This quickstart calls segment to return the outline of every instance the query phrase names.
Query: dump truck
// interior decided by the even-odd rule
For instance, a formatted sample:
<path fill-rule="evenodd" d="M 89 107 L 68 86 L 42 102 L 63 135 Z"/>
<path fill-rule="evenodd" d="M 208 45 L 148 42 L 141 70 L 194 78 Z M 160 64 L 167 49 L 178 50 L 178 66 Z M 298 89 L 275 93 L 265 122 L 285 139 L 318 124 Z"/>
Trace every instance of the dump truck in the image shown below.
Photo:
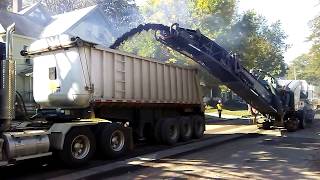
<path fill-rule="evenodd" d="M 12 57 L 12 37 L 14 25 L 7 28 L 6 43 L 0 43 L 1 53 L 1 97 L 0 118 L 1 122 L 0 159 L 1 165 L 8 165 L 22 160 L 47 156 L 55 154 L 67 165 L 72 167 L 81 165 L 89 161 L 96 151 L 108 158 L 118 157 L 132 149 L 134 140 L 146 140 L 171 145 L 179 141 L 187 141 L 193 138 L 199 138 L 203 136 L 205 125 L 201 92 L 197 69 L 166 64 L 155 59 L 145 58 L 115 50 L 76 38 L 64 35 L 47 38 L 36 41 L 30 45 L 26 54 L 33 59 L 33 96 L 39 107 L 35 116 L 20 120 L 15 118 L 15 107 L 19 106 L 15 101 L 15 63 Z"/>

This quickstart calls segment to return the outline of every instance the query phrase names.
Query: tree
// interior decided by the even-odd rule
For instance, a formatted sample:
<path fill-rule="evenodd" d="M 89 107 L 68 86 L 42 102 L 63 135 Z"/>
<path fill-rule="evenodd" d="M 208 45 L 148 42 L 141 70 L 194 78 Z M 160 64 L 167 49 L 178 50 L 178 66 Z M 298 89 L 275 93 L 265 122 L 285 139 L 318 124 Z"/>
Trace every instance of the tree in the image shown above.
<path fill-rule="evenodd" d="M 202 33 L 203 33 L 210 38 L 215 38 L 226 31 L 232 24 L 232 22 L 237 15 L 236 12 L 236 5 L 237 5 L 235 0 L 192 0 L 191 3 L 190 9 L 192 16 L 194 20 L 190 22 L 196 25 L 190 26 L 194 29 L 200 29 Z M 199 23 L 193 23 L 197 21 Z"/>
<path fill-rule="evenodd" d="M 284 76 L 285 74 L 286 68 L 283 55 L 288 46 L 285 42 L 286 36 L 281 27 L 281 23 L 277 22 L 269 26 L 265 18 L 256 14 L 254 11 L 248 11 L 243 14 L 235 24 L 231 26 L 230 30 L 218 37 L 217 40 L 223 46 L 228 49 L 237 54 L 240 58 L 243 65 L 248 69 L 261 69 L 275 76 Z"/>
<path fill-rule="evenodd" d="M 308 68 L 310 64 L 310 58 L 308 54 L 303 54 L 293 60 L 290 65 L 287 74 L 287 79 L 306 79 L 307 75 Z"/>
<path fill-rule="evenodd" d="M 312 33 L 309 38 L 309 40 L 313 42 L 313 44 L 311 48 L 309 53 L 310 57 L 310 64 L 308 68 L 310 69 L 309 72 L 310 70 L 309 74 L 312 75 L 312 80 L 311 78 L 309 79 L 315 83 L 313 84 L 318 84 L 320 80 L 320 38 L 320 15 L 311 21 L 311 27 Z"/>
<path fill-rule="evenodd" d="M 304 79 L 311 83 L 315 85 L 318 85 L 320 80 L 320 60 L 319 62 L 320 56 L 320 16 L 315 17 L 311 22 L 311 28 L 312 32 L 310 36 L 309 35 L 308 40 L 312 42 L 312 46 L 308 53 L 302 55 L 298 57 L 293 61 L 289 67 L 289 70 L 287 75 L 288 79 L 294 79 L 293 72 L 295 72 L 297 80 L 298 79 Z"/>
<path fill-rule="evenodd" d="M 142 20 L 137 6 L 136 5 L 134 0 L 95 0 L 95 3 L 101 6 L 106 15 L 113 26 L 118 28 L 119 34 L 120 35 L 121 35 L 125 32 L 134 27 L 138 25 L 141 21 Z"/>
<path fill-rule="evenodd" d="M 0 3 L 0 10 L 8 10 L 9 6 L 11 1 L 7 0 L 1 0 Z"/>
<path fill-rule="evenodd" d="M 91 5 L 91 2 L 88 0 L 41 0 L 38 2 L 42 2 L 52 14 L 59 14 L 75 10 L 76 9 L 83 8 Z"/>
<path fill-rule="evenodd" d="M 146 22 L 160 23 L 170 25 L 177 22 L 183 27 L 194 29 L 198 29 L 205 35 L 210 38 L 214 39 L 225 48 L 238 54 L 243 59 L 242 64 L 249 69 L 254 68 L 263 69 L 273 75 L 283 75 L 286 68 L 283 58 L 283 54 L 287 46 L 284 42 L 286 36 L 281 28 L 281 24 L 277 22 L 269 26 L 264 18 L 251 11 L 246 12 L 242 15 L 236 14 L 236 9 L 237 1 L 233 0 L 179 0 L 175 1 L 171 0 L 149 0 L 140 9 L 143 16 Z M 155 41 L 152 33 L 141 33 L 141 34 L 124 43 L 120 49 L 143 56 L 152 57 L 168 62 L 172 62 L 182 64 L 195 65 L 194 61 L 179 54 L 169 49 L 158 42 Z M 209 88 L 217 84 L 217 81 L 207 72 L 203 70 L 201 74 L 201 78 Z"/>
<path fill-rule="evenodd" d="M 138 8 L 136 5 L 134 0 L 129 1 L 125 0 L 42 0 L 41 2 L 45 5 L 50 12 L 54 14 L 59 14 L 90 6 L 95 5 L 99 5 L 102 9 L 113 28 L 115 28 L 115 32 L 117 32 L 116 36 L 119 36 L 131 28 L 135 26 L 140 22 L 141 18 L 139 15 Z"/>
<path fill-rule="evenodd" d="M 320 44 L 320 15 L 316 17 L 311 21 L 311 30 L 312 32 L 308 39 L 314 43 L 314 45 L 316 45 Z"/>

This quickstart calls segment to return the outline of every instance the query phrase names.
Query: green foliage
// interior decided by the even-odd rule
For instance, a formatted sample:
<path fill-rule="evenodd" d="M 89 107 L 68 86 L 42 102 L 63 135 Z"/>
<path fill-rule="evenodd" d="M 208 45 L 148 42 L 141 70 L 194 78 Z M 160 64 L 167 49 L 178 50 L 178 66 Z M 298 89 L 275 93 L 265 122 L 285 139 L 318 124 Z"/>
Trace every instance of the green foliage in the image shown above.
<path fill-rule="evenodd" d="M 94 0 L 93 3 L 99 5 L 103 10 L 106 16 L 111 23 L 111 25 L 115 27 L 118 30 L 119 36 L 121 35 L 128 30 L 136 26 L 141 22 L 142 18 L 139 13 L 138 7 L 136 5 L 134 0 L 129 1 L 127 0 Z"/>
<path fill-rule="evenodd" d="M 290 66 L 289 67 L 287 74 L 287 79 L 305 79 L 306 75 L 306 71 L 307 67 L 309 64 L 310 58 L 307 54 L 303 54 L 292 61 Z"/>
<path fill-rule="evenodd" d="M 313 56 L 309 53 L 305 54 L 304 54 L 298 57 L 290 64 L 289 69 L 287 75 L 287 79 L 301 79 L 306 80 L 310 83 L 316 85 L 318 85 L 320 78 L 320 71 L 319 73 L 320 68 L 320 64 L 318 59 L 313 59 Z"/>
<path fill-rule="evenodd" d="M 318 16 L 312 20 L 311 23 L 311 27 L 312 33 L 309 37 L 309 41 L 310 40 L 311 42 L 312 40 L 315 45 L 320 44 L 320 16 Z"/>
<path fill-rule="evenodd" d="M 215 38 L 222 33 L 224 33 L 231 25 L 233 20 L 236 16 L 236 0 L 191 0 L 189 5 L 193 20 L 189 27 L 194 29 L 198 29 L 207 36 L 211 38 Z"/>
<path fill-rule="evenodd" d="M 283 58 L 283 54 L 287 46 L 284 42 L 286 36 L 282 30 L 279 22 L 269 25 L 264 17 L 258 15 L 253 11 L 249 11 L 241 15 L 236 13 L 237 7 L 237 0 L 150 0 L 145 2 L 141 7 L 137 7 L 133 1 L 119 0 L 77 0 L 73 1 L 69 0 L 43 0 L 43 2 L 55 12 L 59 13 L 95 4 L 99 4 L 104 11 L 107 17 L 118 30 L 119 34 L 123 33 L 125 29 L 132 27 L 140 21 L 142 16 L 145 22 L 160 23 L 170 25 L 177 22 L 180 26 L 195 29 L 199 29 L 202 33 L 210 38 L 215 39 L 226 49 L 236 53 L 242 60 L 242 64 L 249 69 L 253 68 L 262 69 L 273 75 L 280 76 L 284 74 L 286 69 Z M 144 32 L 126 42 L 119 49 L 146 57 L 152 57 L 165 62 L 186 65 L 197 65 L 194 61 L 166 47 L 154 40 L 153 32 Z M 202 69 L 201 72 L 201 78 L 208 86 L 212 86 L 217 83 L 209 73 Z"/>
<path fill-rule="evenodd" d="M 210 38 L 214 39 L 226 49 L 236 53 L 242 60 L 242 64 L 249 69 L 254 68 L 261 69 L 273 75 L 280 76 L 284 75 L 286 69 L 283 57 L 283 54 L 287 47 L 285 43 L 286 36 L 281 27 L 280 21 L 269 25 L 264 17 L 258 15 L 253 11 L 248 11 L 242 15 L 236 14 L 237 5 L 237 1 L 233 0 L 165 0 L 149 0 L 140 7 L 140 11 L 146 22 L 160 23 L 170 25 L 177 22 L 180 26 L 195 29 L 199 29 L 202 33 Z M 153 33 L 142 33 L 123 44 L 122 49 L 142 56 L 151 57 L 167 62 L 182 64 L 195 64 L 193 61 L 171 50 L 154 40 Z M 218 83 L 206 70 L 202 69 L 200 75 L 202 81 L 210 88 Z"/>
<path fill-rule="evenodd" d="M 287 75 L 288 79 L 293 79 L 294 77 L 294 71 L 297 79 L 304 79 L 311 83 L 315 85 L 318 85 L 320 80 L 320 31 L 320 16 L 315 17 L 311 22 L 311 27 L 312 33 L 309 37 L 309 42 L 310 40 L 313 44 L 309 52 L 298 57 L 293 61 L 289 67 L 289 70 Z"/>
<path fill-rule="evenodd" d="M 256 69 L 261 69 L 275 76 L 284 76 L 286 69 L 283 54 L 287 48 L 287 46 L 285 42 L 286 36 L 281 27 L 280 21 L 269 26 L 265 18 L 256 14 L 254 11 L 248 11 L 233 25 L 229 31 L 219 37 L 218 40 L 223 46 L 237 54 L 241 58 L 243 66 L 249 69 L 255 68 Z"/>

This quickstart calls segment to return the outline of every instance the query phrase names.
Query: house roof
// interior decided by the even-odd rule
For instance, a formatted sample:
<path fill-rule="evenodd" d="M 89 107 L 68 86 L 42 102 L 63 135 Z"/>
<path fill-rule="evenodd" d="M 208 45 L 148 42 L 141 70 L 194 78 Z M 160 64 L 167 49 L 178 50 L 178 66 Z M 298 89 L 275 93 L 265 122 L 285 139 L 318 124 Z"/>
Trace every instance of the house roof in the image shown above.
<path fill-rule="evenodd" d="M 54 16 L 53 15 L 53 20 L 50 24 L 46 26 L 41 34 L 41 37 L 46 37 L 53 36 L 64 33 L 69 29 L 80 22 L 80 20 L 87 16 L 89 14 L 97 8 L 97 6 L 91 6 L 89 7 L 61 14 Z"/>
<path fill-rule="evenodd" d="M 0 23 L 0 33 L 4 33 L 6 31 L 2 25 Z"/>
<path fill-rule="evenodd" d="M 9 25 L 15 22 L 16 24 L 16 29 L 15 33 L 21 35 L 36 38 L 41 38 L 54 36 L 64 34 L 81 37 L 83 39 L 88 41 L 106 45 L 111 42 L 108 41 L 113 41 L 113 32 L 109 21 L 105 16 L 103 12 L 97 5 L 84 8 L 61 14 L 55 16 L 51 16 L 41 3 L 38 3 L 23 10 L 19 13 L 5 12 L 0 12 L 0 32 L 1 30 L 1 24 L 5 30 Z"/>
<path fill-rule="evenodd" d="M 35 38 L 39 37 L 44 27 L 39 24 L 32 21 L 28 18 L 22 15 L 5 11 L 0 11 L 0 22 L 1 26 L 5 29 L 9 26 L 14 23 L 16 24 L 15 29 L 15 33 L 21 35 Z"/>

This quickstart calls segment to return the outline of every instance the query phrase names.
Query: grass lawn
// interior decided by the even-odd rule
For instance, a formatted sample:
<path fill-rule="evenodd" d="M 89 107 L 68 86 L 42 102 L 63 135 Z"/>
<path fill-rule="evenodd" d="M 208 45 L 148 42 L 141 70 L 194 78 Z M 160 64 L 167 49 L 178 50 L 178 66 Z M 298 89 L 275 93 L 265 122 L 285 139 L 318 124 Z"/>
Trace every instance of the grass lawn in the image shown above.
<path fill-rule="evenodd" d="M 237 116 L 248 116 L 252 115 L 247 111 L 249 110 L 236 110 L 232 111 L 234 110 L 223 109 L 222 114 L 232 115 Z M 206 108 L 205 112 L 208 113 L 212 113 L 217 112 L 217 109 L 210 107 L 206 107 Z"/>

